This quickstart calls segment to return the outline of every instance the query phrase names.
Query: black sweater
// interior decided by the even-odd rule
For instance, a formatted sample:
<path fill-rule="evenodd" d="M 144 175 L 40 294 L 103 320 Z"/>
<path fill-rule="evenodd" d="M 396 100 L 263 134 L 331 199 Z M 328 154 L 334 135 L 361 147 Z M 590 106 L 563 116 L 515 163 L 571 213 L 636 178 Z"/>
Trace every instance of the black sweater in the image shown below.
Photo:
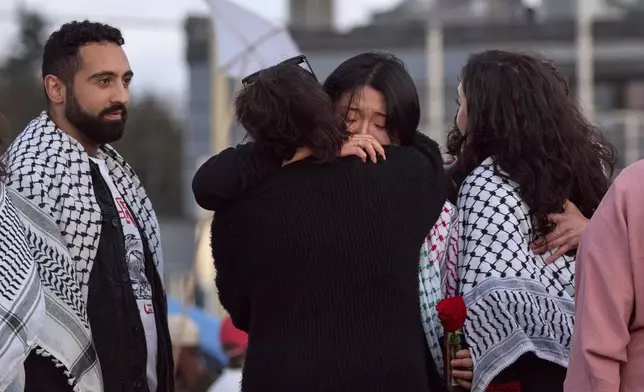
<path fill-rule="evenodd" d="M 440 388 L 432 372 L 434 365 L 429 357 L 419 315 L 418 258 L 422 241 L 437 219 L 445 199 L 445 178 L 438 148 L 434 145 L 425 155 L 410 147 L 387 147 L 387 161 L 367 165 L 354 157 L 342 158 L 333 164 L 317 165 L 308 160 L 295 163 L 277 171 L 231 204 L 219 209 L 212 225 L 212 242 L 220 301 L 229 312 L 236 326 L 250 333 L 242 386 L 244 392 L 327 392 L 433 392 Z"/>

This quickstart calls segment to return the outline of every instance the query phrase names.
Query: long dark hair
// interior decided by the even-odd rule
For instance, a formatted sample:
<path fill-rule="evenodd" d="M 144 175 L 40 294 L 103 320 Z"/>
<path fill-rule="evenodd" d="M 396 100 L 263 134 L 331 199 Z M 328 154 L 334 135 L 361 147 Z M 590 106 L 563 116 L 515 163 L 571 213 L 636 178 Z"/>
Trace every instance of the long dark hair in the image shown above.
<path fill-rule="evenodd" d="M 420 107 L 418 95 L 414 82 L 400 59 L 388 52 L 368 52 L 353 57 L 345 61 L 330 74 L 323 84 L 325 90 L 333 102 L 337 102 L 344 94 L 349 93 L 353 94 L 362 87 L 369 86 L 383 94 L 386 106 L 386 119 L 385 126 L 388 134 L 391 139 L 402 145 L 412 145 L 420 120 Z"/>
<path fill-rule="evenodd" d="M 615 163 L 615 150 L 598 129 L 583 116 L 570 98 L 567 82 L 550 61 L 531 55 L 495 50 L 491 50 L 472 55 L 461 72 L 461 84 L 466 101 L 467 123 L 464 135 L 455 126 L 448 135 L 448 151 L 457 157 L 457 162 L 449 173 L 458 187 L 468 174 L 488 157 L 493 157 L 497 165 L 518 183 L 520 195 L 530 208 L 530 213 L 536 220 L 536 235 L 543 235 L 552 229 L 547 219 L 548 214 L 560 212 L 566 199 L 572 201 L 586 217 L 590 218 L 608 189 Z"/>
<path fill-rule="evenodd" d="M 248 84 L 242 88 L 235 100 L 236 118 L 255 142 L 257 147 L 281 160 L 288 160 L 292 158 L 299 147 L 308 147 L 312 152 L 312 156 L 319 162 L 329 162 L 336 158 L 343 144 L 351 135 L 340 118 L 335 115 L 332 101 L 314 76 L 299 66 L 283 63 L 263 70 Z"/>

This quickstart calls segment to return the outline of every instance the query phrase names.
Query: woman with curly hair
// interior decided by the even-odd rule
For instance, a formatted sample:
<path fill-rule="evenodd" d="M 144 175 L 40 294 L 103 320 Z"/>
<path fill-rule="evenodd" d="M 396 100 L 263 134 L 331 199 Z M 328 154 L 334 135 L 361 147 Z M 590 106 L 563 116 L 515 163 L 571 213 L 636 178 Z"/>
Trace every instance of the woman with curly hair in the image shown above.
<path fill-rule="evenodd" d="M 459 290 L 469 308 L 464 333 L 475 364 L 472 391 L 563 391 L 574 320 L 574 254 L 567 254 L 552 263 L 545 262 L 550 252 L 540 255 L 532 251 L 531 243 L 553 232 L 552 214 L 561 213 L 567 202 L 574 203 L 586 218 L 590 218 L 610 186 L 606 171 L 612 172 L 615 152 L 599 131 L 586 120 L 570 99 L 567 84 L 550 62 L 530 55 L 494 50 L 472 55 L 462 70 L 458 92 L 457 128 L 449 135 L 449 151 L 458 158 L 449 173 L 458 188 L 459 231 L 458 254 Z"/>

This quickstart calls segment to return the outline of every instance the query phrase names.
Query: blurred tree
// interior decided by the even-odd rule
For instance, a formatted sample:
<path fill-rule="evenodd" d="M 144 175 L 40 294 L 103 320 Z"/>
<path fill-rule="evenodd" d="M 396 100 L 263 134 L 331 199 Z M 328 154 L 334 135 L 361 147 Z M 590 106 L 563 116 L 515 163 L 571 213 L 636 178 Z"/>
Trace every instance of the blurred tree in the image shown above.
<path fill-rule="evenodd" d="M 171 110 L 152 95 L 146 95 L 130 104 L 129 117 L 125 137 L 114 145 L 139 175 L 154 205 L 159 216 L 178 216 L 182 214 L 181 193 L 182 181 L 182 137 L 180 125 L 171 114 Z M 11 55 L 0 64 L 0 112 L 6 117 L 9 127 L 1 131 L 0 138 L 5 146 L 35 117 L 45 108 L 46 103 L 40 73 L 41 60 L 45 42 L 47 21 L 38 13 L 26 11 L 19 14 L 19 33 L 13 44 Z"/>
<path fill-rule="evenodd" d="M 147 94 L 132 103 L 128 110 L 128 120 L 125 134 L 122 140 L 113 145 L 135 170 L 145 187 L 158 215 L 163 216 L 178 217 L 182 214 L 182 132 L 180 124 L 171 114 L 171 110 L 153 95 Z"/>
<path fill-rule="evenodd" d="M 0 110 L 6 117 L 9 124 L 8 134 L 2 136 L 11 140 L 26 124 L 43 110 L 45 102 L 44 92 L 39 76 L 39 72 L 44 45 L 46 21 L 43 17 L 36 13 L 24 11 L 19 14 L 19 34 L 13 45 L 10 55 L 0 67 Z"/>

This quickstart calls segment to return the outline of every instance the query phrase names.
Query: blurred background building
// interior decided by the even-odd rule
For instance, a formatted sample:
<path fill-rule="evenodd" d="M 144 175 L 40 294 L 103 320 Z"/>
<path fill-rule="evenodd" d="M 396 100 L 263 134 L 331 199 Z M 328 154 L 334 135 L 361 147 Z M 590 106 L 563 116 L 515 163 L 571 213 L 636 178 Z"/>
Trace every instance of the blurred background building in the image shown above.
<path fill-rule="evenodd" d="M 418 87 L 423 108 L 427 108 L 430 97 L 428 76 L 431 72 L 427 41 L 427 20 L 433 14 L 439 14 L 443 27 L 444 111 L 445 127 L 451 122 L 456 111 L 455 99 L 458 75 L 469 54 L 476 51 L 492 48 L 538 52 L 554 60 L 556 65 L 569 77 L 572 93 L 576 95 L 576 0 L 543 0 L 540 5 L 531 7 L 518 0 L 405 0 L 391 10 L 374 14 L 370 24 L 342 32 L 334 28 L 332 14 L 333 0 L 290 1 L 290 25 L 293 36 L 303 53 L 307 55 L 317 75 L 322 80 L 345 59 L 361 52 L 373 50 L 386 50 L 398 55 L 405 63 Z M 593 18 L 594 64 L 594 105 L 598 122 L 620 151 L 620 166 L 640 158 L 639 124 L 644 106 L 644 1 L 587 0 L 591 6 Z M 193 136 L 191 162 L 208 153 L 210 133 L 209 110 L 210 103 L 208 54 L 209 42 L 203 34 L 210 22 L 207 18 L 191 17 L 186 20 L 187 58 L 190 79 L 189 132 Z M 230 140 L 231 145 L 239 143 L 244 135 L 243 130 L 233 125 Z M 430 110 L 423 110 L 421 129 L 428 131 Z"/>
<path fill-rule="evenodd" d="M 457 109 L 455 102 L 459 71 L 470 53 L 491 48 L 538 52 L 552 59 L 570 81 L 572 95 L 577 95 L 577 27 L 578 9 L 576 0 L 545 0 L 536 2 L 512 0 L 404 0 L 390 10 L 373 14 L 371 23 L 341 32 L 334 25 L 333 0 L 292 0 L 290 4 L 290 30 L 299 47 L 308 57 L 316 74 L 323 81 L 344 59 L 365 51 L 384 50 L 394 53 L 404 61 L 418 88 L 422 107 L 421 130 L 428 132 L 430 124 L 431 70 L 431 49 L 428 44 L 428 22 L 434 14 L 441 22 L 443 49 L 442 58 L 444 74 L 443 86 L 444 130 L 452 122 Z M 594 119 L 619 150 L 619 168 L 643 156 L 642 130 L 644 122 L 644 1 L 586 0 L 592 17 L 592 33 L 594 65 Z M 190 82 L 187 131 L 192 139 L 185 142 L 186 161 L 193 164 L 208 156 L 211 136 L 209 44 L 206 33 L 211 19 L 200 17 L 188 17 L 185 24 L 187 45 L 186 54 Z M 231 145 L 241 143 L 245 131 L 233 123 L 229 140 Z M 230 80 L 232 95 L 237 81 Z M 441 140 L 445 135 L 431 135 Z"/>

